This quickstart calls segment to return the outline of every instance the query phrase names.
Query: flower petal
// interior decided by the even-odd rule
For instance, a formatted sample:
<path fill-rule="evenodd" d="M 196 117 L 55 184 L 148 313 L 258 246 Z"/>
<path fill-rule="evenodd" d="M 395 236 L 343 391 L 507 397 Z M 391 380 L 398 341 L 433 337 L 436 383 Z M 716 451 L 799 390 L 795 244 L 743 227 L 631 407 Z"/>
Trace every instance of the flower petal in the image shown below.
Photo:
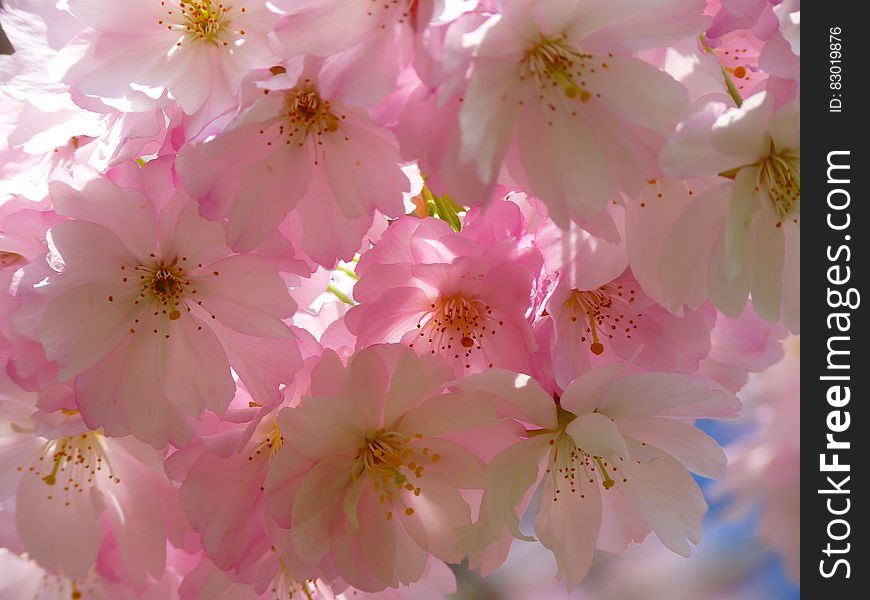
<path fill-rule="evenodd" d="M 619 490 L 632 506 L 650 525 L 664 545 L 672 551 L 685 556 L 690 554 L 689 540 L 696 544 L 700 541 L 702 518 L 707 509 L 707 505 L 698 486 L 683 466 L 670 456 L 651 446 L 642 446 L 631 441 L 628 448 L 632 458 L 622 466 L 628 482 L 619 484 Z"/>
<path fill-rule="evenodd" d="M 565 431 L 574 441 L 577 446 L 590 455 L 610 458 L 614 455 L 624 459 L 629 458 L 626 443 L 620 429 L 611 418 L 599 413 L 587 413 L 580 415 L 566 426 Z"/>
<path fill-rule="evenodd" d="M 541 386 L 538 382 L 529 376 L 495 368 L 480 373 L 468 376 L 456 382 L 455 387 L 468 393 L 480 392 L 498 397 L 505 400 L 519 410 L 519 414 L 537 425 L 546 428 L 554 428 L 557 424 L 556 406 L 554 400 Z"/>
<path fill-rule="evenodd" d="M 541 544 L 553 551 L 558 567 L 558 577 L 565 577 L 569 590 L 581 582 L 590 568 L 601 523 L 602 507 L 601 493 L 597 484 L 588 484 L 579 477 L 575 493 L 555 495 L 554 477 L 546 477 L 541 491 L 539 511 L 535 519 L 535 531 Z"/>

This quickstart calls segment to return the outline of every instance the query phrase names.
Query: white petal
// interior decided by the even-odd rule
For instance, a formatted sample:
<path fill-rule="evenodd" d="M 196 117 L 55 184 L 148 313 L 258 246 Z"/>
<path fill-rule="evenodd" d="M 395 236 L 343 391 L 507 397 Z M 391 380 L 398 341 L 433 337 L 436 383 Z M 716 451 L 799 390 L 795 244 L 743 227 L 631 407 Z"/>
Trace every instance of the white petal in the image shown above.
<path fill-rule="evenodd" d="M 642 446 L 636 443 L 630 443 L 629 450 L 632 458 L 622 466 L 628 482 L 618 484 L 620 491 L 633 507 L 650 525 L 664 545 L 674 552 L 687 557 L 690 553 L 689 541 L 697 544 L 700 540 L 702 518 L 708 507 L 698 486 L 684 467 L 674 459 L 651 446 Z"/>
<path fill-rule="evenodd" d="M 619 419 L 619 430 L 625 436 L 660 448 L 684 464 L 690 471 L 705 477 L 718 477 L 724 474 L 726 465 L 725 453 L 715 440 L 690 423 L 674 419 L 658 417 Z"/>
<path fill-rule="evenodd" d="M 749 164 L 769 153 L 771 140 L 767 125 L 773 112 L 773 95 L 762 92 L 747 98 L 740 108 L 732 108 L 719 117 L 714 124 L 711 134 L 711 142 L 721 153 L 733 156 L 737 159 L 735 166 Z"/>
<path fill-rule="evenodd" d="M 615 455 L 624 459 L 628 457 L 626 442 L 618 427 L 611 418 L 599 413 L 586 413 L 579 416 L 568 424 L 565 430 L 567 434 L 571 436 L 577 446 L 590 455 L 609 458 Z"/>

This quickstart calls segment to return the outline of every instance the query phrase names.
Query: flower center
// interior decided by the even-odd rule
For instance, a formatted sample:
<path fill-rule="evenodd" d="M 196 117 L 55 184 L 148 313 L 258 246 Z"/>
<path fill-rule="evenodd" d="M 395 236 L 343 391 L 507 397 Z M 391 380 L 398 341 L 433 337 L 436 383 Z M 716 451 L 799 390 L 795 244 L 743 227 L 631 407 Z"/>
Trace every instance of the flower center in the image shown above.
<path fill-rule="evenodd" d="M 423 463 L 429 461 L 436 464 L 441 458 L 439 454 L 433 453 L 427 446 L 420 449 L 412 446 L 413 439 L 395 431 L 380 430 L 365 440 L 365 445 L 359 450 L 350 475 L 354 481 L 363 476 L 368 476 L 372 482 L 374 491 L 378 494 L 379 503 L 392 505 L 397 502 L 404 507 L 405 514 L 409 516 L 414 514 L 413 508 L 404 505 L 398 493 L 403 489 L 419 497 L 422 489 L 410 482 L 411 478 L 419 479 L 423 477 L 425 468 Z M 392 520 L 394 514 L 390 511 L 385 513 L 387 520 Z M 422 434 L 415 434 L 414 439 L 422 439 Z"/>
<path fill-rule="evenodd" d="M 279 558 L 280 569 L 272 582 L 271 593 L 270 598 L 276 600 L 324 600 L 334 597 L 326 584 L 316 579 L 307 579 L 299 581 L 287 573 L 282 560 Z M 323 588 L 327 590 L 326 594 L 322 593 Z"/>
<path fill-rule="evenodd" d="M 529 75 L 534 77 L 542 91 L 554 88 L 561 87 L 566 97 L 570 99 L 579 98 L 583 102 L 589 101 L 591 95 L 587 88 L 586 75 L 595 72 L 594 55 L 580 52 L 565 41 L 564 36 L 549 38 L 542 36 L 539 42 L 526 51 L 523 61 L 524 69 L 523 79 Z M 601 65 L 606 69 L 606 62 Z"/>
<path fill-rule="evenodd" d="M 150 304 L 155 306 L 158 310 L 157 314 L 162 311 L 171 320 L 180 319 L 181 313 L 178 307 L 183 306 L 182 299 L 189 294 L 195 294 L 196 290 L 191 288 L 191 283 L 188 279 L 185 269 L 179 265 L 177 258 L 171 261 L 159 260 L 152 254 L 156 261 L 149 265 L 139 265 L 135 269 L 140 281 L 140 293 L 134 304 Z M 126 271 L 123 265 L 120 270 Z M 128 278 L 122 277 L 125 282 Z"/>
<path fill-rule="evenodd" d="M 255 447 L 252 452 L 248 457 L 248 461 L 253 461 L 257 456 L 270 460 L 278 451 L 283 446 L 285 439 L 280 430 L 276 420 L 268 432 L 259 443 Z"/>
<path fill-rule="evenodd" d="M 431 354 L 443 352 L 454 359 L 463 361 L 465 368 L 471 368 L 471 360 L 475 352 L 481 353 L 488 367 L 493 366 L 487 355 L 484 345 L 484 340 L 497 334 L 497 328 L 504 325 L 503 321 L 494 317 L 492 308 L 484 301 L 478 298 L 467 298 L 457 295 L 439 298 L 430 304 L 430 308 L 417 325 L 419 336 L 429 342 Z"/>
<path fill-rule="evenodd" d="M 83 493 L 97 486 L 100 478 L 116 483 L 121 481 L 115 474 L 108 459 L 102 435 L 97 432 L 90 432 L 72 436 L 67 436 L 48 441 L 44 444 L 39 453 L 27 470 L 39 478 L 50 488 L 48 500 L 63 497 L 65 506 L 69 506 L 73 493 Z M 19 465 L 18 470 L 23 471 L 24 467 Z"/>
<path fill-rule="evenodd" d="M 338 131 L 338 118 L 331 112 L 329 100 L 322 99 L 316 88 L 306 83 L 304 87 L 292 90 L 287 94 L 286 109 L 287 127 L 286 131 L 288 139 L 297 136 L 300 143 L 312 133 L 317 136 Z"/>
<path fill-rule="evenodd" d="M 573 289 L 567 300 L 563 304 L 563 308 L 569 316 L 572 322 L 578 322 L 584 327 L 581 342 L 590 341 L 590 352 L 601 356 L 605 348 L 602 340 L 611 339 L 617 334 L 623 334 L 627 339 L 631 339 L 631 332 L 638 327 L 633 316 L 629 318 L 626 309 L 636 301 L 636 291 L 632 289 L 625 289 L 622 284 L 611 282 L 594 290 L 584 291 Z"/>
<path fill-rule="evenodd" d="M 177 7 L 170 0 L 163 0 L 160 5 L 167 8 L 167 17 L 158 21 L 159 25 L 164 25 L 170 30 L 183 34 L 183 38 L 175 44 L 180 47 L 184 40 L 193 41 L 203 41 L 216 45 L 227 46 L 236 39 L 245 35 L 244 29 L 231 29 L 230 13 L 234 10 L 231 6 L 212 0 L 178 0 Z M 238 12 L 238 16 L 244 16 L 247 9 L 243 7 Z"/>
<path fill-rule="evenodd" d="M 301 147 L 305 145 L 307 139 L 312 138 L 316 145 L 322 145 L 321 137 L 325 134 L 334 133 L 338 131 L 341 119 L 345 119 L 344 115 L 336 115 L 332 110 L 331 103 L 320 96 L 318 91 L 307 78 L 302 86 L 289 90 L 286 94 L 283 110 L 279 117 L 277 128 L 261 129 L 259 134 L 269 136 L 268 146 L 272 146 L 275 139 L 274 134 L 287 145 L 296 144 Z M 284 72 L 282 67 L 274 67 L 276 73 Z"/>
<path fill-rule="evenodd" d="M 321 98 L 316 88 L 310 85 L 306 85 L 302 88 L 291 90 L 287 97 L 286 103 L 287 113 L 287 119 L 294 132 L 303 132 L 304 137 L 313 133 L 320 135 L 324 132 L 332 133 L 338 130 L 339 120 L 331 111 L 330 102 Z"/>
<path fill-rule="evenodd" d="M 628 481 L 627 477 L 622 477 L 618 467 L 599 456 L 594 456 L 577 447 L 573 438 L 562 430 L 554 439 L 549 442 L 551 447 L 548 466 L 546 473 L 553 478 L 553 502 L 558 500 L 563 488 L 568 490 L 572 494 L 579 494 L 580 499 L 586 498 L 581 488 L 587 484 L 593 485 L 599 480 L 603 488 L 609 491 L 620 479 L 624 484 Z M 577 478 L 585 478 L 584 482 Z"/>
<path fill-rule="evenodd" d="M 777 154 L 773 152 L 765 159 L 761 161 L 759 170 L 757 188 L 765 187 L 773 203 L 779 220 L 776 227 L 780 227 L 783 220 L 790 218 L 796 223 L 800 212 L 800 156 L 787 151 Z"/>

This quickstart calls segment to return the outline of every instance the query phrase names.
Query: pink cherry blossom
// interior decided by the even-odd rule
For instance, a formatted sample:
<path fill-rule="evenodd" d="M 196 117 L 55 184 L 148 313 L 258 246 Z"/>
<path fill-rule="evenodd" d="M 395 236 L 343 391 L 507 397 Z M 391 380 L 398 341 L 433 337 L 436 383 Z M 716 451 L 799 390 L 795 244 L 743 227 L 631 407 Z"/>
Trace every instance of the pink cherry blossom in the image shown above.
<path fill-rule="evenodd" d="M 0 440 L 0 461 L 5 465 L 0 494 L 4 510 L 14 510 L 16 533 L 21 549 L 49 572 L 58 572 L 75 581 L 88 575 L 108 543 L 115 547 L 118 557 L 116 576 L 135 586 L 143 586 L 149 578 L 160 579 L 164 572 L 167 539 L 179 544 L 186 529 L 174 490 L 162 471 L 162 455 L 132 438 L 107 438 L 101 432 L 89 430 L 75 410 L 48 414 L 34 411 L 33 395 L 2 393 L 0 404 L 5 434 Z"/>
<path fill-rule="evenodd" d="M 266 39 L 278 17 L 268 3 L 240 0 L 225 4 L 212 0 L 167 0 L 163 2 L 139 2 L 135 0 L 69 0 L 69 11 L 88 27 L 72 41 L 64 51 L 64 58 L 69 67 L 64 80 L 83 94 L 113 100 L 116 106 L 134 110 L 142 110 L 160 101 L 164 91 L 190 115 L 204 108 L 213 118 L 232 108 L 242 79 L 251 69 L 268 67 L 276 61 Z"/>
<path fill-rule="evenodd" d="M 415 68 L 407 69 L 400 74 L 395 92 L 378 107 L 376 114 L 379 121 L 389 125 L 395 131 L 403 160 L 416 160 L 427 177 L 427 185 L 436 193 L 450 195 L 458 202 L 464 205 L 480 204 L 482 200 L 492 198 L 496 182 L 481 179 L 474 164 L 461 157 L 462 133 L 457 125 L 467 83 L 466 76 L 472 56 L 472 49 L 463 46 L 463 36 L 481 26 L 487 16 L 477 11 L 464 14 L 452 22 L 429 28 L 425 41 L 415 54 Z"/>
<path fill-rule="evenodd" d="M 521 539 L 518 508 L 527 505 L 529 492 L 543 482 L 534 529 L 540 542 L 555 554 L 560 574 L 571 588 L 581 581 L 589 569 L 595 547 L 612 552 L 623 552 L 631 542 L 641 542 L 652 530 L 671 551 L 688 556 L 691 542 L 698 544 L 706 502 L 688 470 L 711 478 L 724 473 L 725 455 L 715 442 L 692 425 L 693 418 L 734 416 L 740 404 L 734 396 L 710 380 L 686 375 L 659 373 L 621 374 L 622 365 L 614 364 L 591 371 L 570 383 L 557 403 L 530 377 L 500 370 L 472 375 L 457 383 L 458 389 L 492 395 L 514 405 L 515 417 L 526 425 L 526 438 L 497 456 L 487 467 L 483 513 L 486 519 L 476 534 L 484 540 L 502 538 L 505 528 Z"/>
<path fill-rule="evenodd" d="M 616 361 L 632 360 L 636 365 L 655 370 L 697 371 L 701 360 L 710 353 L 710 331 L 713 325 L 715 311 L 710 306 L 694 311 L 672 314 L 646 294 L 630 269 L 624 228 L 625 212 L 622 207 L 612 206 L 593 221 L 585 221 L 583 227 L 572 222 L 567 230 L 559 229 L 549 218 L 538 200 L 526 198 L 524 215 L 529 222 L 528 235 L 544 257 L 545 282 L 539 286 L 544 295 L 535 322 L 535 329 L 541 349 L 536 357 L 538 368 L 552 373 L 560 390 L 594 366 Z M 510 198 L 522 201 L 517 193 Z M 541 373 L 545 388 L 547 376 Z"/>
<path fill-rule="evenodd" d="M 250 565 L 272 546 L 266 530 L 265 501 L 262 489 L 271 458 L 284 442 L 273 418 L 263 422 L 243 450 L 225 457 L 204 449 L 192 449 L 199 457 L 190 469 L 179 490 L 182 504 L 194 529 L 201 534 L 204 551 L 222 569 L 239 569 Z M 230 494 L 223 492 L 229 487 L 234 491 Z M 178 452 L 191 453 L 185 449 Z"/>
<path fill-rule="evenodd" d="M 345 318 L 348 329 L 357 336 L 357 348 L 383 342 L 403 342 L 419 354 L 437 354 L 445 357 L 458 375 L 496 366 L 521 370 L 528 370 L 528 355 L 537 349 L 526 314 L 530 307 L 533 279 L 541 264 L 534 251 L 520 251 L 514 238 L 506 238 L 488 248 L 452 230 L 443 220 L 403 217 L 393 223 L 375 247 L 361 258 L 357 271 L 360 279 L 353 290 L 359 305 L 349 310 Z"/>
<path fill-rule="evenodd" d="M 429 0 L 406 0 L 382 3 L 362 3 L 351 0 L 328 0 L 321 2 L 292 1 L 288 3 L 287 12 L 276 28 L 276 34 L 283 46 L 295 55 L 313 55 L 325 58 L 324 72 L 328 74 L 329 83 L 323 90 L 330 96 L 340 93 L 350 106 L 369 106 L 379 101 L 393 91 L 399 73 L 412 61 L 416 34 L 423 32 L 436 10 L 436 4 L 446 4 Z"/>
<path fill-rule="evenodd" d="M 699 372 L 713 379 L 731 391 L 736 393 L 745 385 L 751 374 L 763 371 L 780 361 L 783 355 L 783 346 L 782 341 L 788 334 L 787 330 L 781 323 L 773 324 L 758 317 L 749 302 L 743 312 L 736 319 L 717 312 L 715 325 L 711 333 L 711 350 L 708 356 L 701 361 Z"/>
<path fill-rule="evenodd" d="M 357 589 L 373 592 L 418 581 L 424 574 L 428 554 L 452 562 L 462 558 L 456 546 L 455 529 L 470 524 L 471 510 L 460 490 L 482 487 L 483 470 L 479 460 L 452 437 L 494 422 L 495 412 L 460 395 L 441 393 L 452 372 L 440 357 L 419 357 L 401 345 L 381 345 L 359 351 L 344 365 L 334 353 L 327 350 L 312 375 L 311 390 L 299 407 L 282 409 L 277 422 L 286 439 L 271 463 L 265 487 L 270 512 L 280 526 L 289 528 L 295 550 L 302 559 L 316 564 L 328 556 L 342 578 Z"/>
<path fill-rule="evenodd" d="M 776 21 L 773 11 L 773 6 L 780 3 L 776 0 L 713 0 L 708 8 L 714 10 L 714 17 L 713 22 L 706 32 L 708 36 L 715 38 L 737 30 L 749 30 L 763 39 L 767 39 L 776 26 Z"/>
<path fill-rule="evenodd" d="M 166 114 L 160 109 L 135 113 L 123 113 L 96 99 L 84 98 L 61 80 L 54 66 L 60 48 L 82 29 L 82 24 L 68 13 L 44 3 L 21 0 L 6 3 L 0 17 L 15 46 L 15 54 L 0 57 L 0 102 L 4 107 L 3 112 L 11 117 L 7 127 L 0 124 L 8 148 L 4 150 L 0 195 L 9 193 L 40 201 L 47 196 L 49 179 L 65 176 L 77 164 L 89 164 L 101 170 L 124 161 L 155 152 L 161 147 L 166 129 Z"/>
<path fill-rule="evenodd" d="M 689 203 L 674 221 L 661 255 L 658 275 L 671 303 L 695 306 L 707 296 L 727 315 L 736 316 L 741 312 L 750 293 L 758 316 L 771 321 L 782 319 L 793 333 L 799 330 L 800 151 L 799 102 L 793 102 L 775 111 L 773 96 L 763 92 L 751 97 L 739 108 L 726 109 L 724 105 L 710 104 L 686 123 L 665 149 L 662 162 L 675 176 L 720 175 L 727 180 Z"/>
<path fill-rule="evenodd" d="M 772 548 L 797 578 L 798 390 L 793 386 L 800 307 L 800 0 L 0 0 L 0 71 L 0 599 L 265 600 L 274 598 L 424 600 L 492 593 L 507 598 L 688 597 L 716 593 L 710 577 L 742 573 Z M 721 544 L 725 522 L 705 517 L 707 496 L 746 521 L 760 512 L 755 540 Z M 737 393 L 748 406 L 745 422 L 731 428 L 694 421 L 735 417 Z M 712 530 L 691 561 L 674 561 L 700 542 L 702 522 Z M 727 454 L 702 429 L 728 438 Z M 752 592 L 729 576 L 730 595 Z M 707 485 L 693 478 L 723 475 L 724 483 Z M 595 554 L 620 554 L 641 543 L 628 560 Z"/>
<path fill-rule="evenodd" d="M 56 380 L 57 366 L 47 364 L 42 346 L 37 342 L 18 335 L 12 326 L 10 318 L 21 300 L 16 301 L 11 292 L 21 284 L 19 268 L 45 255 L 47 248 L 45 234 L 51 226 L 61 221 L 61 217 L 37 204 L 18 198 L 13 198 L 0 205 L 0 285 L 3 289 L 0 293 L 0 369 L 23 388 L 35 390 Z"/>
<path fill-rule="evenodd" d="M 24 268 L 48 276 L 33 286 L 40 299 L 18 309 L 12 318 L 20 334 L 41 342 L 48 358 L 60 364 L 59 381 L 74 381 L 83 420 L 91 427 L 103 427 L 110 436 L 129 433 L 159 448 L 171 440 L 180 445 L 191 438 L 188 417 L 197 417 L 206 409 L 219 413 L 225 410 L 235 391 L 230 365 L 260 403 L 276 403 L 279 383 L 289 381 L 300 360 L 295 337 L 281 320 L 296 309 L 275 269 L 265 260 L 254 256 L 233 254 L 226 245 L 224 227 L 198 217 L 195 204 L 173 189 L 164 165 L 155 163 L 141 170 L 140 189 L 124 188 L 102 178 L 89 179 L 78 189 L 56 181 L 52 188 L 52 200 L 57 211 L 70 219 L 49 229 L 48 270 L 36 262 Z M 264 364 L 272 365 L 272 372 L 259 371 Z"/>
<path fill-rule="evenodd" d="M 398 153 L 390 133 L 374 125 L 364 113 L 345 108 L 338 98 L 323 97 L 316 75 L 319 68 L 316 61 L 309 61 L 303 71 L 277 66 L 254 103 L 225 132 L 204 144 L 187 146 L 179 155 L 179 170 L 186 189 L 202 203 L 201 212 L 210 218 L 228 217 L 230 245 L 243 252 L 259 246 L 281 226 L 280 233 L 289 239 L 295 250 L 321 265 L 332 268 L 339 259 L 349 260 L 360 247 L 376 209 L 393 218 L 404 213 L 402 194 L 410 189 L 409 181 L 400 169 Z"/>
<path fill-rule="evenodd" d="M 710 334 L 716 314 L 710 305 L 696 311 L 686 311 L 680 316 L 674 315 L 648 297 L 628 269 L 627 270 L 614 279 L 594 288 L 573 287 L 565 280 L 556 287 L 548 301 L 545 310 L 550 314 L 553 331 L 550 343 L 557 383 L 563 388 L 594 365 L 630 359 L 639 366 L 654 370 L 677 370 L 696 373 L 701 362 L 711 350 Z"/>
<path fill-rule="evenodd" d="M 613 10 L 609 2 L 581 3 L 577 2 L 516 0 L 504 3 L 504 9 L 464 39 L 475 46 L 470 77 L 458 119 L 462 132 L 461 159 L 475 162 L 479 176 L 485 182 L 493 181 L 504 163 L 521 186 L 546 202 L 553 220 L 565 227 L 569 217 L 590 218 L 602 210 L 620 191 L 635 193 L 645 179 L 653 178 L 658 150 L 688 108 L 686 90 L 668 75 L 631 56 L 631 52 L 693 35 L 703 27 L 702 2 L 679 0 Z M 672 15 L 674 19 L 661 19 L 662 12 Z M 657 11 L 659 19 L 649 19 Z"/>

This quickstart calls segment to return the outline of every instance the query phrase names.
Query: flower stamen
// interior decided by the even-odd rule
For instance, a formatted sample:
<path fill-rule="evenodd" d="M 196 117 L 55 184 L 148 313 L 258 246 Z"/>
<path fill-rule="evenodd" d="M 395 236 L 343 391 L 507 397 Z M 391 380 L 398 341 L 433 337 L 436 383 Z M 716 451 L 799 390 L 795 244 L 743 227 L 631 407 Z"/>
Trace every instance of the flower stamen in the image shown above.
<path fill-rule="evenodd" d="M 180 48 L 184 41 L 200 41 L 227 48 L 236 37 L 243 37 L 245 33 L 244 29 L 232 29 L 230 14 L 233 10 L 232 6 L 213 0 L 179 0 L 177 8 L 167 0 L 163 0 L 160 4 L 165 7 L 169 5 L 166 17 L 159 20 L 158 24 L 183 35 L 175 45 Z M 240 17 L 245 15 L 246 10 L 242 8 L 234 17 Z"/>
<path fill-rule="evenodd" d="M 150 265 L 140 265 L 135 268 L 140 280 L 140 292 L 135 304 L 154 304 L 171 320 L 176 320 L 182 317 L 178 307 L 183 306 L 183 299 L 190 293 L 196 293 L 190 288 L 191 283 L 188 279 L 185 269 L 178 264 L 177 257 L 168 262 L 163 260 L 156 261 Z"/>
<path fill-rule="evenodd" d="M 493 308 L 480 298 L 469 298 L 459 295 L 453 295 L 439 298 L 430 304 L 430 308 L 417 324 L 418 336 L 428 340 L 431 354 L 442 352 L 447 353 L 449 358 L 463 360 L 465 368 L 470 368 L 472 355 L 477 351 L 483 354 L 485 363 L 491 367 L 492 363 L 489 359 L 483 344 L 484 339 L 497 334 L 497 330 L 504 325 L 504 321 L 493 316 Z"/>
<path fill-rule="evenodd" d="M 540 41 L 526 52 L 523 63 L 527 72 L 535 77 L 540 87 L 544 89 L 560 86 L 569 99 L 579 98 L 582 102 L 586 102 L 591 98 L 591 94 L 585 87 L 584 76 L 587 71 L 595 72 L 590 65 L 593 55 L 582 53 L 568 44 L 563 37 L 553 38 L 542 37 Z"/>
<path fill-rule="evenodd" d="M 782 221 L 789 218 L 796 220 L 799 213 L 800 191 L 800 156 L 788 152 L 776 153 L 772 146 L 770 155 L 761 161 L 756 185 L 757 189 L 765 188 L 774 204 L 778 219 L 777 227 L 781 226 Z"/>
<path fill-rule="evenodd" d="M 102 435 L 94 430 L 86 433 L 54 439 L 46 442 L 27 471 L 39 477 L 50 489 L 62 485 L 62 494 L 65 500 L 64 505 L 68 507 L 73 492 L 82 493 L 98 485 L 97 479 L 104 479 L 108 482 L 120 483 L 120 478 L 116 476 L 109 461 Z M 46 461 L 51 462 L 51 468 L 47 473 L 43 467 Z M 49 500 L 55 499 L 55 491 L 48 495 Z M 19 466 L 18 470 L 23 471 L 24 467 Z"/>
<path fill-rule="evenodd" d="M 420 451 L 412 445 L 412 441 L 422 439 L 422 434 L 410 438 L 399 432 L 381 430 L 365 440 L 365 445 L 359 450 L 350 475 L 353 482 L 366 475 L 372 481 L 373 491 L 377 494 L 379 504 L 392 506 L 397 500 L 408 517 L 414 514 L 413 508 L 404 505 L 398 493 L 404 490 L 420 497 L 422 489 L 412 481 L 422 478 L 425 472 L 424 461 L 437 462 L 441 457 L 437 454 L 430 455 L 430 448 L 424 448 Z M 387 520 L 392 520 L 393 512 L 388 510 L 385 514 Z"/>
<path fill-rule="evenodd" d="M 622 284 L 611 282 L 593 290 L 585 290 L 572 289 L 568 298 L 562 305 L 573 322 L 581 321 L 585 326 L 585 331 L 581 338 L 584 343 L 591 337 L 589 349 L 594 355 L 601 355 L 605 349 L 603 339 L 612 339 L 615 333 L 623 333 L 627 339 L 631 339 L 631 332 L 639 327 L 633 318 L 628 318 L 627 309 L 637 298 L 635 289 L 625 289 Z"/>

